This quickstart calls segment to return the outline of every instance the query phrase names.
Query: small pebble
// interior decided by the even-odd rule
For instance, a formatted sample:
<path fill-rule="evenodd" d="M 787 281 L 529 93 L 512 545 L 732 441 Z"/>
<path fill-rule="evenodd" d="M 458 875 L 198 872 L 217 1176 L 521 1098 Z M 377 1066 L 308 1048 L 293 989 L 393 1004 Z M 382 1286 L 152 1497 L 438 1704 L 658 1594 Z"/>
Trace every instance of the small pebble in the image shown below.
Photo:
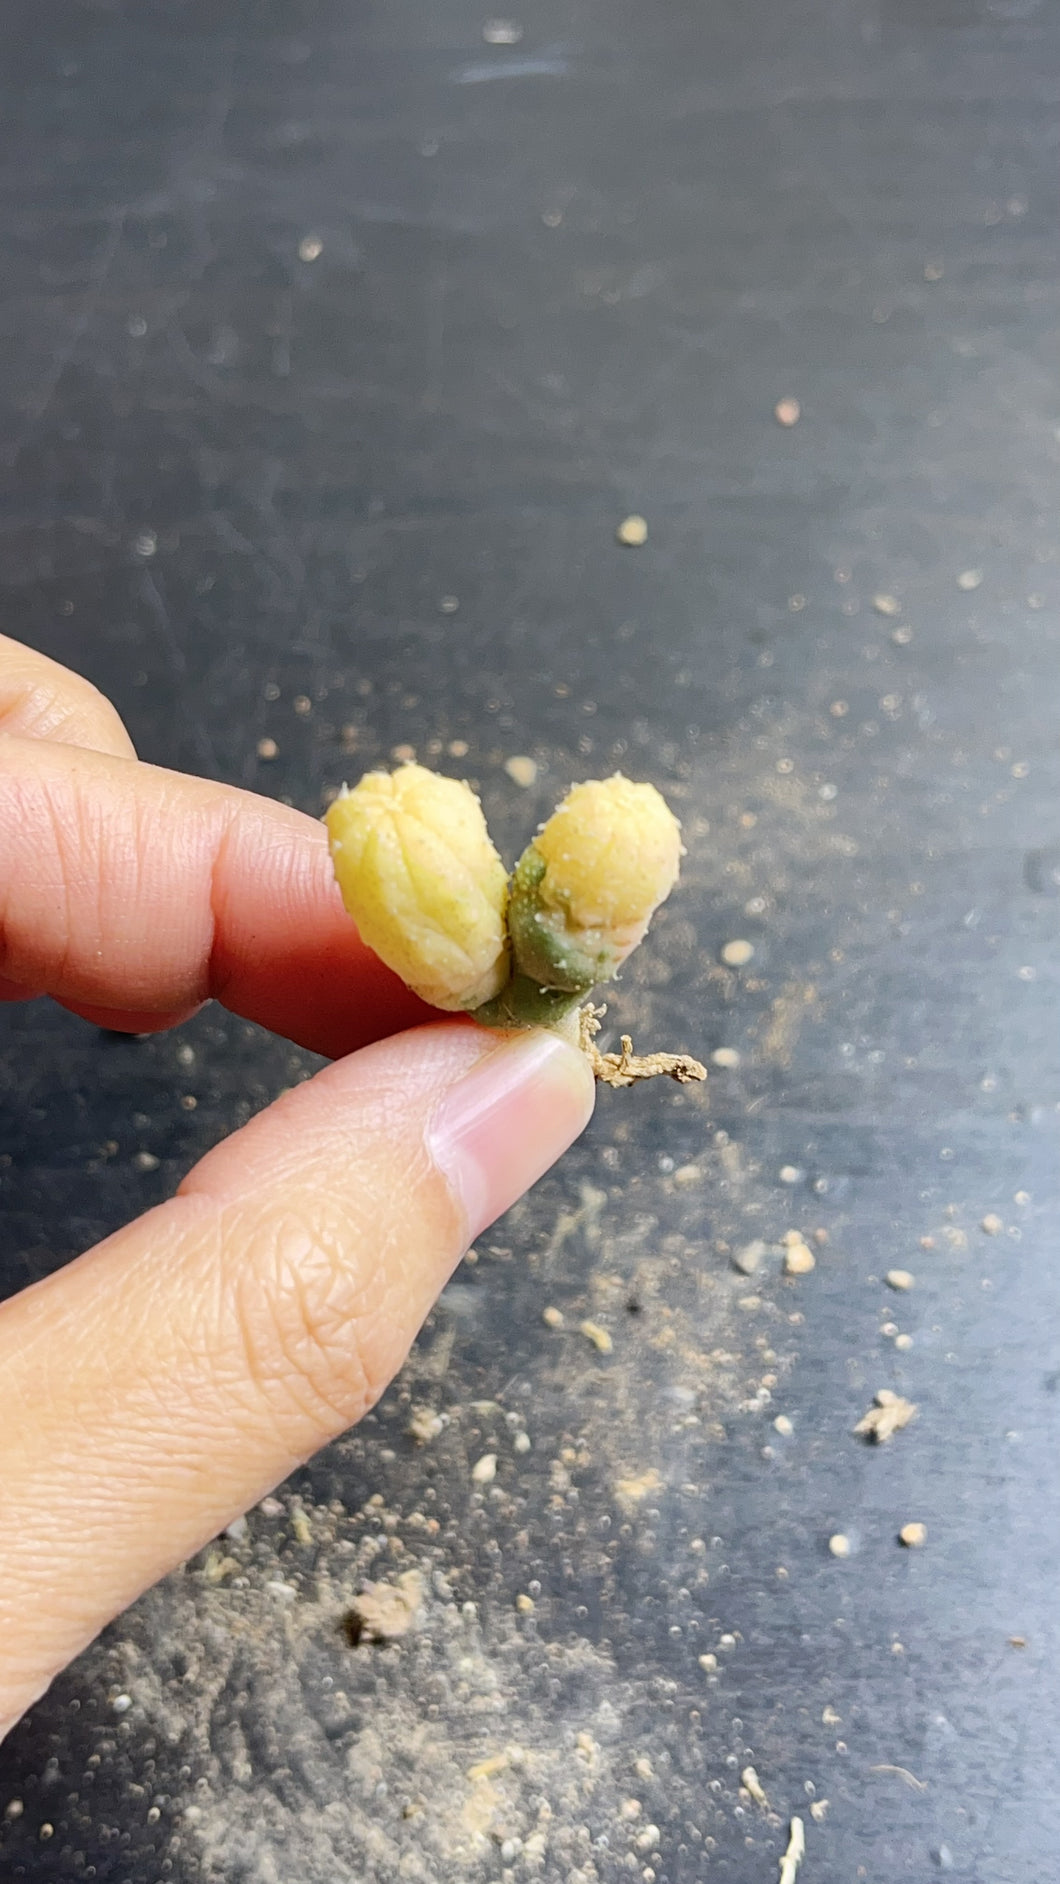
<path fill-rule="evenodd" d="M 806 1243 L 800 1239 L 787 1245 L 784 1260 L 784 1272 L 790 1276 L 799 1276 L 810 1273 L 816 1266 L 816 1258 Z"/>
<path fill-rule="evenodd" d="M 698 1664 L 705 1672 L 710 1673 L 715 1672 L 718 1667 L 718 1660 L 716 1655 L 712 1653 L 706 1653 L 699 1656 L 698 1660 Z"/>
<path fill-rule="evenodd" d="M 898 1268 L 892 1268 L 886 1272 L 885 1281 L 888 1286 L 897 1291 L 904 1292 L 911 1290 L 915 1285 L 915 1279 L 912 1273 L 904 1269 Z"/>
<path fill-rule="evenodd" d="M 158 1157 L 148 1151 L 140 1151 L 134 1155 L 133 1164 L 141 1172 L 153 1172 L 159 1168 L 160 1161 Z"/>
<path fill-rule="evenodd" d="M 773 1422 L 774 1430 L 783 1437 L 789 1437 L 793 1435 L 794 1429 L 792 1421 L 788 1416 L 781 1414 L 776 1417 Z"/>
<path fill-rule="evenodd" d="M 900 614 L 902 605 L 898 597 L 892 594 L 884 592 L 873 596 L 872 605 L 875 611 L 883 616 L 892 618 Z"/>
<path fill-rule="evenodd" d="M 111 1706 L 114 1713 L 123 1714 L 129 1711 L 132 1706 L 132 1698 L 126 1693 L 121 1693 L 112 1699 Z"/>
<path fill-rule="evenodd" d="M 493 1453 L 486 1453 L 479 1458 L 472 1468 L 471 1475 L 472 1480 L 475 1484 L 484 1485 L 491 1483 L 495 1479 L 497 1470 L 497 1455 Z"/>
<path fill-rule="evenodd" d="M 513 1442 L 513 1449 L 517 1454 L 526 1455 L 532 1448 L 532 1443 L 529 1435 L 524 1430 L 516 1433 Z"/>
<path fill-rule="evenodd" d="M 967 592 L 976 590 L 983 583 L 983 572 L 979 569 L 969 569 L 960 573 L 957 578 L 957 587 L 963 591 Z"/>
<path fill-rule="evenodd" d="M 786 428 L 793 427 L 798 421 L 801 415 L 801 408 L 798 400 L 792 397 L 784 397 L 777 402 L 774 408 L 774 417 L 779 424 Z"/>
<path fill-rule="evenodd" d="M 746 939 L 733 939 L 722 946 L 720 953 L 721 960 L 726 966 L 735 967 L 741 967 L 747 965 L 752 959 L 755 952 L 753 944 Z"/>
<path fill-rule="evenodd" d="M 533 1599 L 528 1595 L 524 1593 L 520 1593 L 516 1595 L 515 1603 L 515 1607 L 520 1614 L 528 1615 L 533 1613 L 535 1609 L 535 1604 Z"/>
<path fill-rule="evenodd" d="M 992 1236 L 1000 1234 L 1004 1228 L 1003 1219 L 995 1213 L 988 1213 L 981 1221 L 981 1229 L 987 1234 Z"/>
<path fill-rule="evenodd" d="M 780 1168 L 778 1175 L 780 1182 L 786 1185 L 795 1185 L 801 1180 L 802 1173 L 799 1167 L 790 1164 L 786 1164 Z"/>
<path fill-rule="evenodd" d="M 831 1554 L 837 1558 L 844 1559 L 850 1556 L 852 1547 L 849 1537 L 841 1533 L 835 1533 L 828 1539 L 828 1548 Z"/>
<path fill-rule="evenodd" d="M 925 1544 L 927 1537 L 927 1526 L 922 1522 L 917 1521 L 905 1524 L 899 1531 L 899 1540 L 904 1547 L 912 1549 L 920 1548 Z"/>
<path fill-rule="evenodd" d="M 513 782 L 522 788 L 530 788 L 536 783 L 539 767 L 533 758 L 523 755 L 514 755 L 505 761 L 504 769 Z"/>
<path fill-rule="evenodd" d="M 767 1252 L 767 1245 L 762 1239 L 756 1239 L 735 1250 L 731 1257 L 732 1266 L 739 1273 L 745 1276 L 756 1274 Z"/>
<path fill-rule="evenodd" d="M 276 759 L 279 749 L 276 741 L 270 737 L 264 737 L 258 741 L 256 750 L 258 758 L 264 761 L 271 761 Z"/>
<path fill-rule="evenodd" d="M 648 536 L 648 525 L 646 519 L 637 513 L 626 517 L 619 525 L 616 533 L 618 542 L 626 547 L 639 547 L 644 545 Z"/>
<path fill-rule="evenodd" d="M 900 1333 L 895 1339 L 894 1343 L 896 1350 L 903 1352 L 908 1351 L 913 1345 L 913 1337 L 907 1333 Z"/>
<path fill-rule="evenodd" d="M 737 1068 L 740 1064 L 740 1053 L 733 1048 L 721 1047 L 711 1053 L 711 1064 L 723 1070 L 731 1070 Z"/>
<path fill-rule="evenodd" d="M 302 238 L 298 246 L 298 257 L 304 262 L 315 262 L 323 252 L 324 243 L 317 235 L 309 235 Z"/>
<path fill-rule="evenodd" d="M 933 1853 L 934 1859 L 939 1869 L 946 1872 L 952 1871 L 954 1864 L 953 1853 L 947 1844 L 940 1844 Z"/>
<path fill-rule="evenodd" d="M 564 1326 L 564 1317 L 562 1311 L 549 1304 L 542 1312 L 542 1319 L 549 1328 L 558 1329 Z"/>

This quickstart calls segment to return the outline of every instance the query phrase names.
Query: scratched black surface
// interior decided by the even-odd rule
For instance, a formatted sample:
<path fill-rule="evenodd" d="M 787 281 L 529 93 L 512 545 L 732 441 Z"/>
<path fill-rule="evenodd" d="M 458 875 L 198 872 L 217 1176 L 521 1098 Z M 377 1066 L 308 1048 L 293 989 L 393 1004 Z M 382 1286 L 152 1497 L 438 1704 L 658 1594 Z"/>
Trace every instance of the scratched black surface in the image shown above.
<path fill-rule="evenodd" d="M 0 1752 L 3 1878 L 310 1884 L 319 1879 L 767 1880 L 793 1810 L 807 1818 L 806 1884 L 954 1875 L 981 1884 L 1036 1884 L 1056 1871 L 1059 1290 L 1055 1258 L 1060 764 L 1056 180 L 1060 22 L 1043 0 L 520 2 L 521 38 L 490 44 L 468 0 L 9 5 L 2 30 L 0 582 L 4 628 L 87 672 L 117 700 L 144 756 L 321 808 L 327 787 L 399 745 L 476 778 L 509 853 L 570 776 L 619 763 L 671 792 L 689 831 L 688 883 L 611 1012 L 646 1039 L 742 1055 L 702 1099 L 656 1090 L 604 1099 L 588 1137 L 453 1285 L 403 1383 L 357 1436 L 323 1454 L 231 1548 L 238 1574 L 189 1565 L 65 1676 Z M 2 1012 L 4 1287 L 23 1286 L 171 1189 L 182 1169 L 312 1063 L 213 1011 L 172 1041 L 115 1041 L 41 1006 Z M 419 1646 L 354 1651 L 333 1625 L 346 1541 L 382 1524 L 372 1493 L 435 1584 Z M 726 1248 L 794 1226 L 828 1229 L 812 1277 L 735 1277 Z M 905 1390 L 921 1413 L 888 1450 L 865 1451 L 849 1431 L 878 1385 Z M 520 1734 L 544 1820 L 509 1772 L 480 1819 L 465 1768 Z M 466 1625 L 495 1714 L 476 1716 L 438 1644 Z M 614 1331 L 612 1357 L 539 1321 L 543 1300 Z M 394 1735 L 423 1719 L 437 1750 L 397 1783 Z M 447 1414 L 437 1446 L 415 1451 L 405 1432 L 410 1398 Z M 492 1441 L 501 1453 L 495 1497 L 468 1490 L 467 1462 Z M 717 952 L 734 935 L 756 944 L 752 970 L 722 973 Z M 650 519 L 643 550 L 619 550 L 614 526 L 629 509 Z M 368 1779 L 358 1762 L 377 1714 L 394 1729 Z M 502 769 L 511 753 L 535 757 L 541 781 L 522 793 Z M 739 1797 L 739 1771 L 753 1760 L 775 1813 Z M 894 1533 L 911 1516 L 928 1520 L 926 1549 L 902 1553 Z M 889 1297 L 878 1279 L 894 1263 L 916 1272 L 913 1294 Z M 654 1470 L 649 1492 L 616 1504 L 616 1478 Z M 442 1521 L 431 1551 L 405 1521 L 421 1507 Z M 229 1671 L 208 1693 L 194 1676 L 205 1655 Z M 787 431 L 771 415 L 783 395 L 803 406 Z M 630 1395 L 643 1412 L 642 1451 L 630 1450 Z M 552 1752 L 584 1789 L 564 1799 Z"/>

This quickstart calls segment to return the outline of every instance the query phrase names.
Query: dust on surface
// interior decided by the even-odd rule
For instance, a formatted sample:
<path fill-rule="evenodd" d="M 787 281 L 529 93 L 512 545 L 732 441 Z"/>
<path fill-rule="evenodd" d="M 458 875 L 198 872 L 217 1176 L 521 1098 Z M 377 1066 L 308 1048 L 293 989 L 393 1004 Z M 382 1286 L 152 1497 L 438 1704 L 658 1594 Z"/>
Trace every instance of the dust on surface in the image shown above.
<path fill-rule="evenodd" d="M 664 1172 L 628 1190 L 583 1182 L 576 1200 L 557 1182 L 547 1219 L 533 1198 L 509 1216 L 440 1305 L 404 1372 L 374 1417 L 323 1457 L 308 1488 L 274 1499 L 136 1606 L 104 1651 L 106 1688 L 130 1697 L 130 1718 L 178 1751 L 185 1783 L 168 1807 L 181 1852 L 180 1878 L 240 1884 L 464 1884 L 485 1877 L 594 1884 L 657 1872 L 676 1840 L 706 1864 L 719 1839 L 749 1846 L 765 1876 L 775 1874 L 788 1832 L 782 1786 L 745 1826 L 748 1771 L 765 1774 L 762 1751 L 735 1737 L 731 1759 L 720 1755 L 712 1699 L 740 1645 L 712 1588 L 721 1539 L 711 1536 L 711 1460 L 733 1426 L 766 1432 L 772 1390 L 787 1366 L 771 1343 L 789 1333 L 787 1309 L 755 1296 L 705 1237 L 699 1194 Z M 473 1384 L 477 1316 L 508 1291 L 526 1332 L 478 1399 Z M 617 1597 L 619 1578 L 664 1583 L 665 1602 L 648 1595 L 649 1640 Z M 698 1159 L 714 1183 L 733 1160 L 708 1141 Z M 666 1673 L 650 1642 L 657 1630 L 680 1655 Z M 542 1326 L 541 1301 L 563 1302 L 562 1327 Z M 486 1456 L 497 1462 L 489 1476 L 472 1468 Z M 458 1379 L 454 1354 L 470 1346 Z M 321 1496 L 326 1480 L 344 1495 Z"/>

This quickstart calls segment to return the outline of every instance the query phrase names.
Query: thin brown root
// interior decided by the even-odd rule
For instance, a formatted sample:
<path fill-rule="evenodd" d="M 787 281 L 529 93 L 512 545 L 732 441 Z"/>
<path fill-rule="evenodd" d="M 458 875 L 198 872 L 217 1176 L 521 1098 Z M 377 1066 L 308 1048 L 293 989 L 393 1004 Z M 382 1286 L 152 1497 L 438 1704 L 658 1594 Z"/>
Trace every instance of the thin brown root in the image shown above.
<path fill-rule="evenodd" d="M 639 1081 L 659 1076 L 669 1077 L 682 1084 L 703 1081 L 707 1077 L 705 1067 L 689 1055 L 677 1055 L 658 1052 L 642 1056 L 634 1054 L 631 1038 L 627 1035 L 621 1036 L 621 1053 L 601 1053 L 594 1042 L 605 1008 L 588 1005 L 579 1011 L 579 1046 L 588 1058 L 596 1079 L 614 1088 L 627 1087 Z"/>

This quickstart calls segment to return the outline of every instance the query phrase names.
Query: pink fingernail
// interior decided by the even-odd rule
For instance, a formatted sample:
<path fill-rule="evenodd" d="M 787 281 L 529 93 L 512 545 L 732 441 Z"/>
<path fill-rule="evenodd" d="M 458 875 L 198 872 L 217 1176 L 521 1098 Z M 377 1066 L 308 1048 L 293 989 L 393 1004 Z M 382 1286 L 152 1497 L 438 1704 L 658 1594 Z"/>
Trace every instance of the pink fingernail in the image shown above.
<path fill-rule="evenodd" d="M 493 1222 L 547 1170 L 581 1132 L 593 1111 L 594 1082 L 584 1055 L 548 1031 L 536 1029 L 507 1035 L 447 1092 L 434 1112 L 427 1134 L 430 1153 L 464 1206 L 469 1242 Z"/>

